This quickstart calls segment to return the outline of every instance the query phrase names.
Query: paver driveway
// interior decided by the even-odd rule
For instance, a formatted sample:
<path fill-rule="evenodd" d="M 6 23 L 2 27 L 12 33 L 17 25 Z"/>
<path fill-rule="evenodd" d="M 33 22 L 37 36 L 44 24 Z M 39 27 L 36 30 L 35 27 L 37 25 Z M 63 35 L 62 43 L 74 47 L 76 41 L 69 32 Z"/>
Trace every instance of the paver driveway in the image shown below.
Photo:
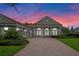
<path fill-rule="evenodd" d="M 31 38 L 30 40 L 29 38 L 30 44 L 16 54 L 14 55 L 19 56 L 79 56 L 79 52 L 77 51 L 76 51 L 68 46 L 57 40 L 53 38 Z"/>

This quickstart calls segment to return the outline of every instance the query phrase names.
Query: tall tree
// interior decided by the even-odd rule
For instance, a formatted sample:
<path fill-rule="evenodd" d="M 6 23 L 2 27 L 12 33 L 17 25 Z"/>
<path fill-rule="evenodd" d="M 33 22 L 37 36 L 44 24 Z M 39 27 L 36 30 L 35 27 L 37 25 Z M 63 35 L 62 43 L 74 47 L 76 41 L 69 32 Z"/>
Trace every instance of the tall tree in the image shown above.
<path fill-rule="evenodd" d="M 71 31 L 73 34 L 74 30 L 73 25 L 71 28 Z"/>

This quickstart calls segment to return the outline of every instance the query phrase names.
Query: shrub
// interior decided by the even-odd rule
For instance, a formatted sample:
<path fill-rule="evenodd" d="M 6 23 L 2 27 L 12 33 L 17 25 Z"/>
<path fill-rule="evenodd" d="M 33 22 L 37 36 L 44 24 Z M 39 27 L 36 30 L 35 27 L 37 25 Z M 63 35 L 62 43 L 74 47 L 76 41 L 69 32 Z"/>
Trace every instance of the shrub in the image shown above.
<path fill-rule="evenodd" d="M 66 38 L 66 35 L 62 34 L 61 35 L 53 36 L 52 34 L 52 38 Z"/>
<path fill-rule="evenodd" d="M 22 35 L 21 37 L 20 33 L 13 29 L 9 29 L 8 32 L 7 30 L 4 36 L 4 39 L 14 39 L 12 40 L 18 39 L 22 39 Z"/>
<path fill-rule="evenodd" d="M 0 39 L 3 39 L 3 35 L 0 34 Z"/>
<path fill-rule="evenodd" d="M 26 40 L 20 35 L 19 31 L 18 33 L 15 29 L 10 29 L 7 31 L 6 32 L 3 37 L 3 38 L 0 39 L 0 45 L 24 45 L 29 43 L 30 42 Z"/>
<path fill-rule="evenodd" d="M 57 37 L 58 39 L 62 38 L 66 38 L 66 35 L 62 34 L 64 35 L 58 35 Z"/>
<path fill-rule="evenodd" d="M 58 36 L 53 36 L 53 35 L 50 37 L 55 38 Z"/>
<path fill-rule="evenodd" d="M 24 45 L 29 43 L 29 41 L 25 40 L 15 40 L 7 39 L 9 40 L 4 39 L 2 40 L 0 40 L 0 44 L 1 46 L 5 45 L 3 46 L 10 45 Z"/>
<path fill-rule="evenodd" d="M 75 37 L 79 38 L 79 34 L 73 33 L 69 34 L 66 34 L 67 37 L 71 37 L 71 38 Z"/>

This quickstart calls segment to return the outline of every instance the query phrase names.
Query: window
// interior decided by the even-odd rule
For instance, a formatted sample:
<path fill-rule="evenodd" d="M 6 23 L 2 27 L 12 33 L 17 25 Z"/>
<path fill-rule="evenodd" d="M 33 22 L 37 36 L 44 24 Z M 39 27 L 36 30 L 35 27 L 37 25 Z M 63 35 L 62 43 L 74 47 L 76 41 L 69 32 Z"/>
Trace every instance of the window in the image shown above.
<path fill-rule="evenodd" d="M 49 28 L 45 28 L 45 36 L 49 36 Z"/>
<path fill-rule="evenodd" d="M 27 32 L 26 28 L 24 31 Z"/>
<path fill-rule="evenodd" d="M 17 27 L 16 30 L 17 31 L 21 30 Z"/>
<path fill-rule="evenodd" d="M 8 27 L 4 27 L 4 30 L 8 30 Z"/>
<path fill-rule="evenodd" d="M 58 29 L 57 28 L 53 28 L 53 34 L 54 36 L 58 35 Z"/>
<path fill-rule="evenodd" d="M 41 28 L 37 28 L 36 30 L 37 32 L 37 36 L 41 36 L 42 35 L 42 31 Z"/>

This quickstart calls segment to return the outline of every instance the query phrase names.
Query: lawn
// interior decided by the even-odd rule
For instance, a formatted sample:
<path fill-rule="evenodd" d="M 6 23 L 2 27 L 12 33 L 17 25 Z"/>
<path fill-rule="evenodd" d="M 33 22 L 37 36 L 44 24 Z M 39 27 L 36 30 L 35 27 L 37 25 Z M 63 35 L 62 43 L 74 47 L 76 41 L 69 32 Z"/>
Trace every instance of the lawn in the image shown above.
<path fill-rule="evenodd" d="M 18 52 L 20 50 L 26 46 L 23 45 L 21 46 L 0 46 L 0 56 L 11 56 Z"/>
<path fill-rule="evenodd" d="M 66 44 L 72 48 L 73 48 L 78 51 L 79 51 L 79 38 L 63 38 L 59 39 L 59 40 Z"/>

